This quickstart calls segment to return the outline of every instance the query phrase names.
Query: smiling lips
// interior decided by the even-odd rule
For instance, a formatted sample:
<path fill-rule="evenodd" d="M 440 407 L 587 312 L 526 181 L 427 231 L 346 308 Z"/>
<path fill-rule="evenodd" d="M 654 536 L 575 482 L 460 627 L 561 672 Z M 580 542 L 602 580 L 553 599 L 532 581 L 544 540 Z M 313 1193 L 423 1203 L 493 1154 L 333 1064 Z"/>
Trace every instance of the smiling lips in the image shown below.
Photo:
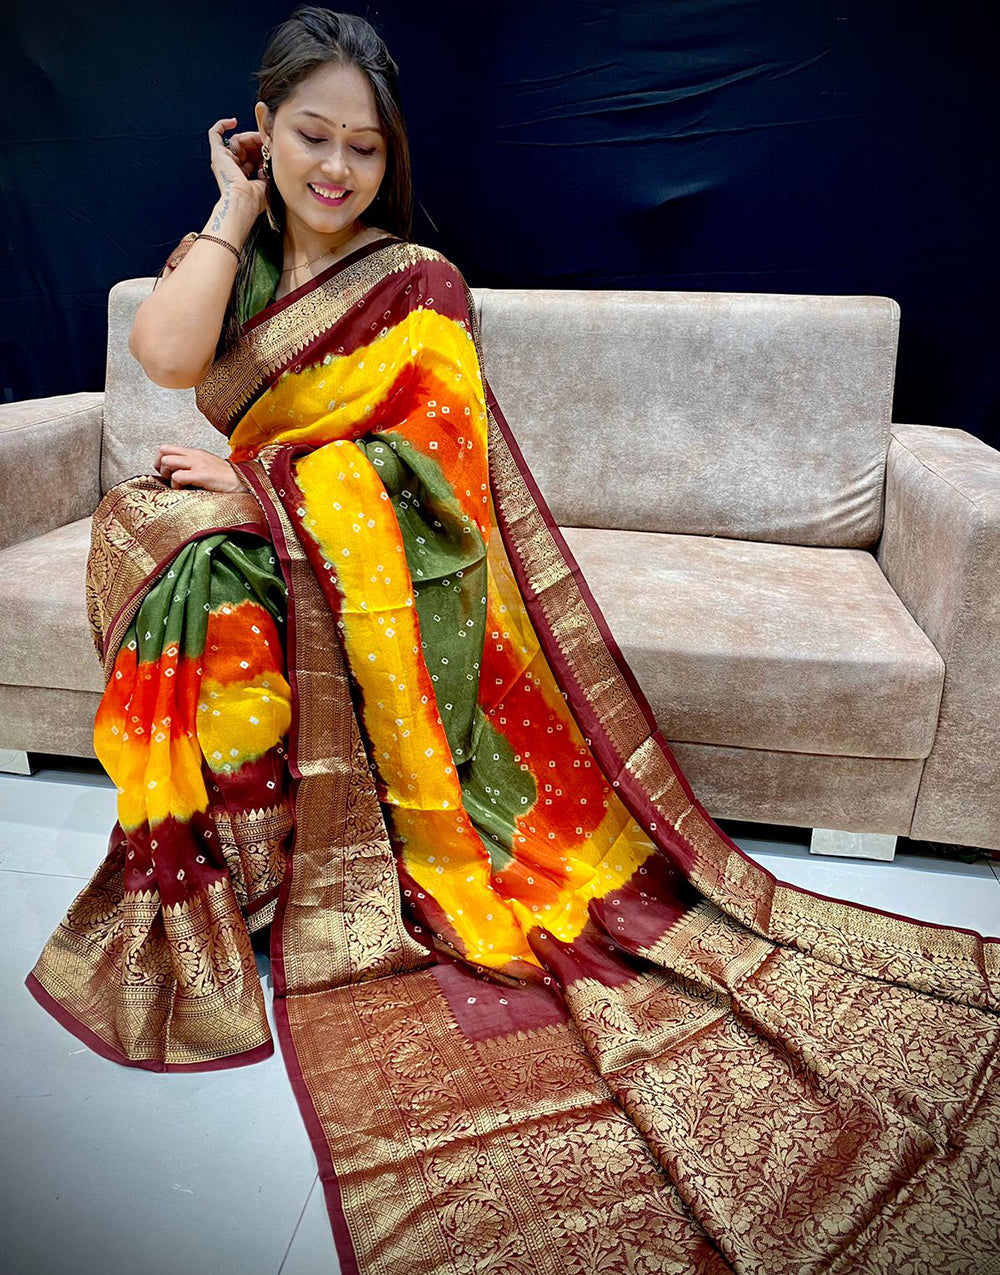
<path fill-rule="evenodd" d="M 317 187 L 311 183 L 308 183 L 310 189 L 318 199 L 327 204 L 338 205 L 344 202 L 351 192 L 344 188 Z"/>

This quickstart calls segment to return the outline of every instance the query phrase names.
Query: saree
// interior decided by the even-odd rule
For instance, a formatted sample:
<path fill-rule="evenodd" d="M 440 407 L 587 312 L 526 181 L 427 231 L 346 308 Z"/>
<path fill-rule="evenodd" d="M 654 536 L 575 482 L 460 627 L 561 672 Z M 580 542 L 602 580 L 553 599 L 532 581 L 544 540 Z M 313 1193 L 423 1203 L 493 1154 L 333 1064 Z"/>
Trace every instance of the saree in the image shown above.
<path fill-rule="evenodd" d="M 316 1159 L 344 1275 L 585 1273 L 792 1275 L 983 1275 L 1000 1270 L 1000 940 L 818 895 L 778 880 L 727 837 L 695 797 L 534 481 L 487 379 L 474 300 L 460 271 L 441 253 L 388 235 L 358 250 L 251 318 L 196 391 L 199 408 L 226 438 L 245 491 L 174 490 L 152 474 L 109 489 L 95 514 L 87 578 L 88 618 L 107 684 L 95 721 L 95 752 L 118 787 L 118 814 L 106 857 L 44 948 L 25 983 L 41 1005 L 95 1051 L 120 1064 L 167 1072 L 247 1065 L 274 1052 L 250 935 L 268 927 L 277 1037 Z"/>

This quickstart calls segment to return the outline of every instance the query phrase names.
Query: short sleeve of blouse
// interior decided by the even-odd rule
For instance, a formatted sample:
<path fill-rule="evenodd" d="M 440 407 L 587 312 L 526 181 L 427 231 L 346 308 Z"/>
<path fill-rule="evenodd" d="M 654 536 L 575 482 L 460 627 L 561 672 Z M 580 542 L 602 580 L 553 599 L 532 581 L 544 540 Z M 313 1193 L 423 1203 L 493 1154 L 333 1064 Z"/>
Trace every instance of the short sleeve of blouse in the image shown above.
<path fill-rule="evenodd" d="M 186 234 L 167 257 L 156 277 L 158 281 L 161 277 L 165 268 L 175 268 L 184 257 L 197 237 L 197 232 L 191 231 Z"/>

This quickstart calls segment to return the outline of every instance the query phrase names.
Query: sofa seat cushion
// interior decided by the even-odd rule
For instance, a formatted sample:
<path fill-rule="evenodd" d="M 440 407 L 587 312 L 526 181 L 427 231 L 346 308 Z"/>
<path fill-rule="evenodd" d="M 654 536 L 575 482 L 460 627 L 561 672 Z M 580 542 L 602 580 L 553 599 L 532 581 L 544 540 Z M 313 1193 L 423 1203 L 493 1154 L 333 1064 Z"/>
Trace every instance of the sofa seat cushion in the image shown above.
<path fill-rule="evenodd" d="M 0 683 L 15 686 L 36 686 L 81 691 L 104 691 L 104 676 L 91 639 L 86 612 L 85 587 L 86 563 L 90 545 L 91 517 L 85 517 L 0 551 Z"/>
<path fill-rule="evenodd" d="M 944 675 L 943 659 L 898 599 L 870 552 L 677 534 L 585 528 L 560 529 L 626 659 L 632 667 L 667 740 L 849 757 L 922 758 L 929 754 L 935 734 Z"/>

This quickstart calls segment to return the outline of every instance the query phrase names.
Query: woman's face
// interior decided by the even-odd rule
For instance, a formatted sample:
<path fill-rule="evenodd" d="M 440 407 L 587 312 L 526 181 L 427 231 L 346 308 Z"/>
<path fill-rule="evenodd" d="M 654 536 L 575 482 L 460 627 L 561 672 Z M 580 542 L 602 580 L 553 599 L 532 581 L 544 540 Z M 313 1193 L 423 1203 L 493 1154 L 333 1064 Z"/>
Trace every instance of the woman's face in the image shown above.
<path fill-rule="evenodd" d="M 386 142 L 368 77 L 356 67 L 327 64 L 314 70 L 276 110 L 272 129 L 268 131 L 266 103 L 258 102 L 255 109 L 258 128 L 271 153 L 272 177 L 287 208 L 287 227 L 294 238 L 343 232 L 358 220 L 377 194 L 386 169 Z"/>

